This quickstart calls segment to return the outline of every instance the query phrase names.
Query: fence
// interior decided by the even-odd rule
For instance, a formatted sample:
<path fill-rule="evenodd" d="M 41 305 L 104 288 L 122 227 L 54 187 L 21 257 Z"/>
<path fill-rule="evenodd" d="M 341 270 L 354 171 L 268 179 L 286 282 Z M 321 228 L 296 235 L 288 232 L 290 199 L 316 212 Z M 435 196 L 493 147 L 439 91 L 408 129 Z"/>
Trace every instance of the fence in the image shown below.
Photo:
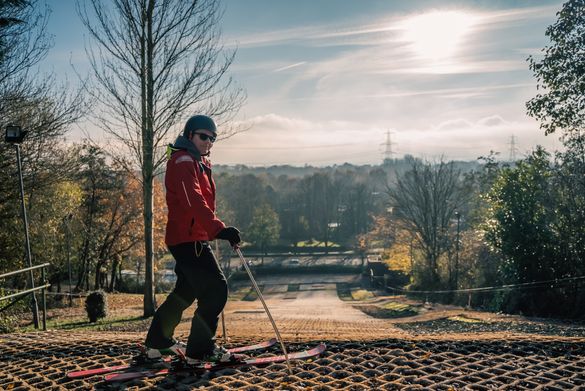
<path fill-rule="evenodd" d="M 42 307 L 43 317 L 42 315 L 43 330 L 46 331 L 46 294 L 45 289 L 49 287 L 52 284 L 46 283 L 46 277 L 45 268 L 51 265 L 49 263 L 46 263 L 34 266 L 3 274 L 0 275 L 0 279 L 26 272 L 31 272 L 31 278 L 32 288 L 4 296 L 0 297 L 0 302 L 4 300 L 14 299 L 7 305 L 1 308 L 0 307 L 0 312 L 4 311 L 31 293 L 34 299 L 34 292 L 40 290 L 42 291 Z M 41 278 L 43 285 L 34 288 L 34 281 L 32 278 L 32 270 L 41 269 Z M 33 302 L 33 318 L 35 322 L 35 328 L 38 328 L 38 309 L 36 305 L 36 298 Z"/>
<path fill-rule="evenodd" d="M 552 279 L 548 280 L 496 286 L 447 290 L 437 290 L 433 291 L 429 290 L 407 290 L 400 288 L 387 285 L 384 287 L 388 290 L 395 293 L 412 294 L 420 294 L 428 296 L 429 295 L 442 294 L 465 293 L 468 295 L 468 307 L 471 306 L 472 293 L 491 292 L 519 289 L 544 288 L 556 288 L 565 286 L 565 285 L 579 281 L 585 281 L 585 276 L 579 276 L 577 277 L 571 277 L 556 279 Z"/>

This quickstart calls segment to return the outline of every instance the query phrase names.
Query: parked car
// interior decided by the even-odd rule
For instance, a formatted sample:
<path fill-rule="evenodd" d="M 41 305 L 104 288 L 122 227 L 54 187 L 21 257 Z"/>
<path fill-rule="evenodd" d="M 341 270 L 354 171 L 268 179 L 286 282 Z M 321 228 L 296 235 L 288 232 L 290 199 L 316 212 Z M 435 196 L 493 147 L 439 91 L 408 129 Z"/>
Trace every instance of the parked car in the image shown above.
<path fill-rule="evenodd" d="M 288 263 L 289 266 L 291 267 L 295 267 L 300 266 L 300 260 L 296 258 L 292 258 Z"/>

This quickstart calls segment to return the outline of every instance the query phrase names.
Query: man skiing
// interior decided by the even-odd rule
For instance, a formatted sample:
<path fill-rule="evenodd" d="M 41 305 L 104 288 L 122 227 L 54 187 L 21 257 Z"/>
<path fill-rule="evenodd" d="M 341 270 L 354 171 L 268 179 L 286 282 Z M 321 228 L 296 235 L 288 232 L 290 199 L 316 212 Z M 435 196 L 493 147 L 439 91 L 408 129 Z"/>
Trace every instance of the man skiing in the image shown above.
<path fill-rule="evenodd" d="M 149 358 L 157 358 L 164 354 L 172 354 L 185 349 L 185 345 L 173 339 L 174 330 L 179 323 L 183 313 L 197 298 L 197 308 L 193 318 L 185 353 L 188 364 L 197 365 L 204 361 L 226 362 L 234 359 L 233 355 L 215 344 L 214 339 L 220 314 L 226 304 L 228 292 L 226 279 L 211 249 L 209 241 L 216 239 L 228 240 L 231 246 L 235 246 L 241 241 L 238 229 L 226 226 L 215 214 L 215 186 L 211 173 L 211 164 L 207 158 L 217 135 L 216 125 L 210 117 L 203 115 L 195 115 L 186 122 L 183 132 L 170 147 L 171 155 L 166 168 L 165 182 L 168 213 L 165 241 L 176 262 L 175 271 L 177 277 L 176 286 L 156 312 L 145 340 L 146 354 Z"/>

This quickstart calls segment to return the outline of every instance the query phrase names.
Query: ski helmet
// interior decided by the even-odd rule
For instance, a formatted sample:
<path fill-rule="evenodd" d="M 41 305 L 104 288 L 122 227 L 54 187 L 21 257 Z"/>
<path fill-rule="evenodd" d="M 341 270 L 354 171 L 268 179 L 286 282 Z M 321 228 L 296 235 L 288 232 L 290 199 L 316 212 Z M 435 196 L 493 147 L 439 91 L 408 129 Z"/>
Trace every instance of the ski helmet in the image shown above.
<path fill-rule="evenodd" d="M 203 115 L 194 115 L 186 122 L 183 133 L 183 136 L 188 137 L 194 132 L 201 129 L 207 130 L 217 135 L 217 131 L 216 126 L 214 122 L 210 117 Z"/>

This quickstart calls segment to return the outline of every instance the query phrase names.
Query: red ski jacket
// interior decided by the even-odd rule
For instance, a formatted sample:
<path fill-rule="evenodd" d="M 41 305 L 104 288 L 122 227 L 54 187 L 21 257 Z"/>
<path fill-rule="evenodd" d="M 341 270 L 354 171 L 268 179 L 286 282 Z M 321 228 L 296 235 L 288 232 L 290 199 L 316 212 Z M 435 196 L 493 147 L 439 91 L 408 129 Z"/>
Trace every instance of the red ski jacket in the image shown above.
<path fill-rule="evenodd" d="M 225 224 L 215 216 L 215 185 L 211 175 L 210 162 L 203 157 L 201 163 L 186 151 L 182 150 L 172 154 L 171 158 L 167 163 L 165 182 L 168 213 L 165 241 L 167 245 L 176 245 L 181 243 L 208 240 L 213 240 L 220 231 L 225 228 Z"/>

